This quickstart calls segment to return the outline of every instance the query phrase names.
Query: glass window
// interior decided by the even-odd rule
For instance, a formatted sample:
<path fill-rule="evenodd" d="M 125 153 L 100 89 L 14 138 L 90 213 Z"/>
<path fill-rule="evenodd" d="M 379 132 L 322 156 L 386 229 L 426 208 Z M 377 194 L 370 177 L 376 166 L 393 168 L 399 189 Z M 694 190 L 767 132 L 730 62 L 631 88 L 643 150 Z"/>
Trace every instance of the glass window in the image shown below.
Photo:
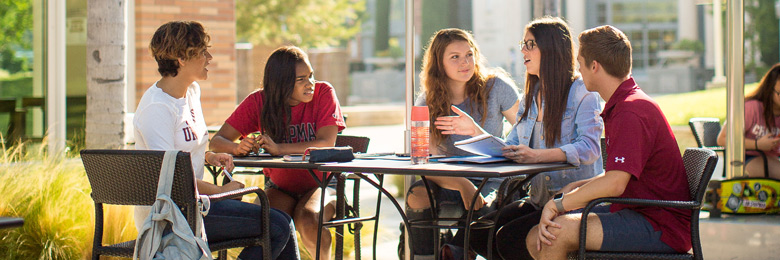
<path fill-rule="evenodd" d="M 42 86 L 35 86 L 33 82 L 34 71 L 42 67 L 35 63 L 37 52 L 33 50 L 34 40 L 40 40 L 34 32 L 33 23 L 34 17 L 33 8 L 42 5 L 34 5 L 33 0 L 21 0 L 0 9 L 0 18 L 3 22 L 0 32 L 0 133 L 6 138 L 16 139 L 29 137 L 35 133 L 42 133 L 43 125 L 42 108 L 43 90 Z"/>

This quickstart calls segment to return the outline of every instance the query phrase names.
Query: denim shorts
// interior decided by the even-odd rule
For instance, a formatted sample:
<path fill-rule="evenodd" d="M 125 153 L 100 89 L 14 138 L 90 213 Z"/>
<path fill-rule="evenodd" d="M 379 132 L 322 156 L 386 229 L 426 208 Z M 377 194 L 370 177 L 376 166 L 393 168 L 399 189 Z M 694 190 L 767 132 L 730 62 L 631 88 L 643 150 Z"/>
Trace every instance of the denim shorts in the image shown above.
<path fill-rule="evenodd" d="M 668 245 L 660 240 L 662 231 L 656 231 L 648 220 L 642 215 L 630 209 L 625 209 L 612 213 L 596 213 L 601 222 L 603 233 L 603 242 L 600 251 L 635 251 L 665 253 L 672 253 L 677 252 Z"/>

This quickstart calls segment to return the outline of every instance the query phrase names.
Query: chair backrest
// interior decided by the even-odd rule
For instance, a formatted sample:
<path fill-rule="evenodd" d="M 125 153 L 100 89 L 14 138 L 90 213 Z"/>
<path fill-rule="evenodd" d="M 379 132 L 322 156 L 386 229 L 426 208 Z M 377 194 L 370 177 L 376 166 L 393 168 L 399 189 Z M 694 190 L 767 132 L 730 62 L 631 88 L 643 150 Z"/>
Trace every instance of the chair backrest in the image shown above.
<path fill-rule="evenodd" d="M 135 150 L 81 150 L 81 156 L 84 167 L 92 189 L 91 196 L 96 203 L 100 203 L 120 205 L 152 205 L 156 199 L 158 180 L 165 151 Z M 186 152 L 179 152 L 177 155 L 171 197 L 174 203 L 179 206 L 194 209 L 196 195 L 193 170 L 191 165 L 190 154 Z"/>
<path fill-rule="evenodd" d="M 717 138 L 721 129 L 720 120 L 717 118 L 691 118 L 689 121 L 689 125 L 697 143 L 700 148 L 707 147 L 717 147 Z"/>
<path fill-rule="evenodd" d="M 691 199 L 700 203 L 702 202 L 706 187 L 713 173 L 718 160 L 717 155 L 713 150 L 702 148 L 687 148 L 684 153 L 683 158 L 688 180 Z"/>
<path fill-rule="evenodd" d="M 337 135 L 335 146 L 339 147 L 342 146 L 350 146 L 353 148 L 353 152 L 358 153 L 366 153 L 371 138 L 361 136 L 343 135 Z"/>

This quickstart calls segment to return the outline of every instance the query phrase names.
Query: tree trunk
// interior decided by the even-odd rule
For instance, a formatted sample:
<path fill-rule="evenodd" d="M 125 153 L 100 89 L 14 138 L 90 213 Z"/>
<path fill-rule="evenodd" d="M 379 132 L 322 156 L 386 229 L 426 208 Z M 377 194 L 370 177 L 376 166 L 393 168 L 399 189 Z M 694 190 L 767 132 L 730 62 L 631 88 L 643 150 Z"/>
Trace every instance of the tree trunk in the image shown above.
<path fill-rule="evenodd" d="M 126 114 L 126 87 L 125 74 L 126 70 L 125 39 L 125 0 L 88 0 L 87 35 L 87 101 L 86 124 L 86 148 L 121 148 L 124 144 L 124 118 Z"/>

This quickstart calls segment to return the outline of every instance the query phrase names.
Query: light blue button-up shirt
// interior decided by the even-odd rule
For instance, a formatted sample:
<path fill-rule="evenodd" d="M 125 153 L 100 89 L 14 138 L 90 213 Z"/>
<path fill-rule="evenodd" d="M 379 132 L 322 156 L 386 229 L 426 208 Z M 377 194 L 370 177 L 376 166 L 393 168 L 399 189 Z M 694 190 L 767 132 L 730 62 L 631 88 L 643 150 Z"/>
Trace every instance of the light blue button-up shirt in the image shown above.
<path fill-rule="evenodd" d="M 560 140 L 557 140 L 553 146 L 547 147 L 544 141 L 540 142 L 542 147 L 530 147 L 536 149 L 559 148 L 566 154 L 567 162 L 578 168 L 542 173 L 534 177 L 530 182 L 529 196 L 531 202 L 537 206 L 543 206 L 552 196 L 556 192 L 569 183 L 595 176 L 603 171 L 600 148 L 600 138 L 603 128 L 603 121 L 600 115 L 601 111 L 598 94 L 587 90 L 582 80 L 578 78 L 573 83 L 570 89 L 562 123 Z M 517 117 L 519 121 L 507 136 L 506 143 L 510 145 L 522 144 L 528 146 L 531 142 L 534 124 L 538 116 L 538 112 L 535 98 L 526 119 L 519 120 L 525 109 L 524 98 L 534 98 L 526 92 L 521 99 Z M 533 136 L 533 138 L 541 138 L 541 136 Z"/>

